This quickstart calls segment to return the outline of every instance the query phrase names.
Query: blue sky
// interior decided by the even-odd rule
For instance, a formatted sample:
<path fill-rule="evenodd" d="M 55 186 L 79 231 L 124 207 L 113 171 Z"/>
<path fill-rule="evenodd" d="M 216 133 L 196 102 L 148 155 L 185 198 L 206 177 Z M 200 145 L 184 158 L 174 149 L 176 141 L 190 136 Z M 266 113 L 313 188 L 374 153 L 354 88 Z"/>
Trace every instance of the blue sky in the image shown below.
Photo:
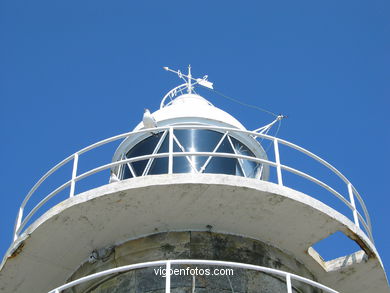
<path fill-rule="evenodd" d="M 162 66 L 184 69 L 190 63 L 196 76 L 208 75 L 217 90 L 245 102 L 288 115 L 278 135 L 310 150 L 324 158 L 345 174 L 362 194 L 372 218 L 375 242 L 386 267 L 390 265 L 389 205 L 388 176 L 390 137 L 389 133 L 390 57 L 390 1 L 157 1 L 95 1 L 1 1 L 0 6 L 0 112 L 2 183 L 0 225 L 0 254 L 4 254 L 11 241 L 13 224 L 18 208 L 26 193 L 45 172 L 68 155 L 94 142 L 132 129 L 140 120 L 145 107 L 157 111 L 162 95 L 180 82 L 175 76 L 162 70 Z M 255 129 L 272 120 L 271 116 L 230 102 L 205 90 L 204 95 L 214 104 L 234 115 L 249 129 Z M 337 255 L 341 248 L 330 245 L 324 248 L 330 255 Z M 104 154 L 107 163 L 116 144 L 112 149 L 107 149 Z M 284 156 L 294 163 L 298 160 L 292 153 Z M 302 169 L 311 167 L 310 163 L 302 162 Z M 65 179 L 61 177 L 54 182 L 63 183 Z M 86 166 L 100 156 L 95 155 Z"/>

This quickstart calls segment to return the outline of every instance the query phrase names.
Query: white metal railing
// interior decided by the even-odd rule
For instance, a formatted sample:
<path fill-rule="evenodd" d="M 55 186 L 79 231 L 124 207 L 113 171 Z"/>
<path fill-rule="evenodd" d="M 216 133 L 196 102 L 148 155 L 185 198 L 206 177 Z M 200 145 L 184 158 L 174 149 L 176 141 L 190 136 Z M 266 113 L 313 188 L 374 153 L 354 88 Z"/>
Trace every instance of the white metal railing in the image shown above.
<path fill-rule="evenodd" d="M 124 158 L 118 161 L 105 164 L 97 167 L 81 174 L 78 174 L 79 159 L 82 154 L 106 144 L 115 141 L 131 136 L 151 133 L 151 129 L 147 129 L 121 134 L 101 141 L 84 148 L 68 157 L 52 168 L 33 186 L 24 199 L 19 209 L 14 229 L 14 239 L 15 241 L 31 219 L 42 206 L 60 192 L 69 186 L 70 190 L 69 197 L 74 196 L 77 182 L 96 173 L 122 165 L 144 160 L 153 160 L 157 158 L 168 158 L 168 174 L 173 174 L 173 167 L 174 157 L 204 156 L 209 157 L 215 157 L 234 158 L 238 160 L 248 160 L 260 164 L 276 168 L 277 179 L 277 183 L 283 186 L 283 171 L 287 171 L 302 177 L 322 187 L 331 193 L 343 203 L 351 210 L 354 222 L 357 228 L 360 228 L 360 223 L 364 228 L 368 237 L 373 242 L 371 223 L 367 209 L 361 196 L 353 185 L 343 174 L 330 164 L 321 158 L 305 149 L 285 140 L 267 135 L 249 131 L 232 128 L 209 126 L 211 125 L 175 125 L 171 126 L 153 128 L 153 133 L 160 132 L 167 132 L 169 145 L 168 152 L 162 153 L 153 152 L 152 154 L 129 158 Z M 216 148 L 211 152 L 177 152 L 173 152 L 174 137 L 174 130 L 188 129 L 211 130 L 232 135 L 237 137 L 244 135 L 249 136 L 255 139 L 259 138 L 271 141 L 274 146 L 274 153 L 275 161 L 268 160 L 236 153 L 224 153 L 216 152 Z M 286 165 L 282 164 L 279 148 L 280 144 L 295 150 L 315 160 L 327 168 L 340 178 L 345 183 L 347 196 L 344 196 L 324 182 L 308 174 Z M 73 160 L 73 167 L 70 178 L 43 198 L 33 207 L 29 213 L 25 216 L 25 209 L 26 205 L 43 182 L 60 168 Z M 355 203 L 356 199 L 363 211 L 363 216 L 358 210 Z"/>
<path fill-rule="evenodd" d="M 160 104 L 160 109 L 161 109 L 168 106 L 172 103 L 174 98 L 178 96 L 177 95 L 179 92 L 182 96 L 183 94 L 183 93 L 187 91 L 188 87 L 188 85 L 189 84 L 185 83 L 174 88 L 167 93 L 163 98 Z M 205 100 L 209 105 L 212 105 L 209 101 Z M 170 100 L 168 103 L 167 100 L 170 99 Z"/>
<path fill-rule="evenodd" d="M 292 293 L 294 288 L 292 284 L 293 280 L 301 282 L 315 288 L 323 290 L 324 292 L 337 293 L 339 292 L 312 280 L 294 274 L 279 270 L 266 267 L 248 264 L 233 262 L 209 260 L 181 259 L 177 260 L 168 260 L 154 261 L 128 265 L 122 266 L 92 274 L 70 282 L 48 292 L 51 293 L 59 293 L 64 290 L 71 288 L 83 283 L 99 278 L 112 275 L 116 273 L 124 273 L 133 270 L 161 266 L 165 266 L 165 272 L 171 272 L 171 265 L 197 265 L 218 266 L 222 266 L 232 268 L 252 270 L 278 276 L 284 278 L 286 285 L 286 293 Z M 171 273 L 165 273 L 165 292 L 170 293 L 172 288 L 171 279 Z M 163 277 L 158 275 L 156 273 L 156 277 Z"/>

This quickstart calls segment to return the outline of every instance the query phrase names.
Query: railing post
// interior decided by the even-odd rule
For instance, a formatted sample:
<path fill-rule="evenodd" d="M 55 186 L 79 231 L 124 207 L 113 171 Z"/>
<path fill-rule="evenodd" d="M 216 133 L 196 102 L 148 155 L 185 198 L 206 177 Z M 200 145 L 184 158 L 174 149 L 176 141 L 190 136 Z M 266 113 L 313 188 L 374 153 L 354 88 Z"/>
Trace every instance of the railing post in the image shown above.
<path fill-rule="evenodd" d="M 193 277 L 192 282 L 192 291 L 190 292 L 195 293 L 196 283 L 195 278 L 195 274 L 191 277 Z"/>
<path fill-rule="evenodd" d="M 357 211 L 355 203 L 354 196 L 351 183 L 348 183 L 348 190 L 351 206 L 352 204 L 353 210 L 353 216 L 355 224 L 358 228 L 360 228 L 359 221 L 357 213 Z"/>
<path fill-rule="evenodd" d="M 72 176 L 70 188 L 70 197 L 72 197 L 74 196 L 75 188 L 75 179 L 77 175 L 78 159 L 79 156 L 77 152 L 76 154 L 75 152 L 73 160 L 73 165 Z"/>
<path fill-rule="evenodd" d="M 166 266 L 166 271 L 165 276 L 166 280 L 165 285 L 165 293 L 170 293 L 171 281 L 170 271 L 171 269 L 171 262 L 169 261 L 167 261 Z"/>
<path fill-rule="evenodd" d="M 172 174 L 173 172 L 173 138 L 174 132 L 173 134 L 173 129 L 171 126 L 169 129 L 169 149 L 168 166 L 168 174 Z"/>
<path fill-rule="evenodd" d="M 287 293 L 292 293 L 292 288 L 291 279 L 291 275 L 287 273 L 286 275 L 286 279 Z"/>
<path fill-rule="evenodd" d="M 17 233 L 21 224 L 23 215 L 24 209 L 25 208 L 21 207 L 20 206 L 17 218 L 14 229 L 14 242 L 18 237 L 18 233 Z"/>
<path fill-rule="evenodd" d="M 277 139 L 274 139 L 273 141 L 274 147 L 275 159 L 277 175 L 278 184 L 282 186 L 283 186 L 282 176 L 280 160 L 280 157 L 278 143 Z"/>

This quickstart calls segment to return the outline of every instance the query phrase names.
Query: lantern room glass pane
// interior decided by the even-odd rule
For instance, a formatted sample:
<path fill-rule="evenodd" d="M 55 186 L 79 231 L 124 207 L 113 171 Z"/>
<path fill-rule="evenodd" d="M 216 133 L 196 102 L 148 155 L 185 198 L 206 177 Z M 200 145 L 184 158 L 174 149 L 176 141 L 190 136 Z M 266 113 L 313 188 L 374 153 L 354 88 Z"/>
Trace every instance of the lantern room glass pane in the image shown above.
<path fill-rule="evenodd" d="M 237 154 L 254 157 L 256 156 L 243 144 L 235 138 L 226 136 L 221 140 L 225 134 L 217 131 L 198 129 L 180 129 L 173 132 L 176 138 L 173 141 L 173 151 L 177 153 L 184 152 L 213 152 L 217 145 L 220 144 L 215 153 L 224 153 Z M 203 173 L 226 174 L 255 178 L 261 165 L 252 161 L 239 159 L 214 156 L 208 161 L 209 156 L 187 155 L 189 156 L 174 156 L 173 161 L 173 173 L 200 173 L 202 166 L 204 169 Z M 164 132 L 161 132 L 150 136 L 140 142 L 127 152 L 126 158 L 132 158 L 140 156 L 152 154 L 161 138 Z M 168 157 L 152 159 L 146 175 L 159 174 L 164 174 L 168 173 Z M 136 176 L 142 176 L 148 163 L 148 159 L 131 163 Z M 167 134 L 157 153 L 168 153 L 169 149 L 169 134 Z M 124 165 L 122 173 L 122 179 L 132 178 L 133 177 L 127 165 Z"/>

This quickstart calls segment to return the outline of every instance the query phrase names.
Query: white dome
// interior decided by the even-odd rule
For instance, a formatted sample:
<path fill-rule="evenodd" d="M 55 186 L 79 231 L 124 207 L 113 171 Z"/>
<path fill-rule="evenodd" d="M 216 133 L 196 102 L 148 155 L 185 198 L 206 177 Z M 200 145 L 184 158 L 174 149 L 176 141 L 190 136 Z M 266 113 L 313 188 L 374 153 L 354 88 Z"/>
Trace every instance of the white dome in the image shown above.
<path fill-rule="evenodd" d="M 245 127 L 235 118 L 226 112 L 214 106 L 201 96 L 194 94 L 185 94 L 176 98 L 166 106 L 152 114 L 157 122 L 158 127 L 175 124 L 189 123 L 204 124 L 216 126 L 237 128 L 245 131 Z M 141 121 L 134 130 L 138 130 L 144 127 L 143 123 Z"/>

